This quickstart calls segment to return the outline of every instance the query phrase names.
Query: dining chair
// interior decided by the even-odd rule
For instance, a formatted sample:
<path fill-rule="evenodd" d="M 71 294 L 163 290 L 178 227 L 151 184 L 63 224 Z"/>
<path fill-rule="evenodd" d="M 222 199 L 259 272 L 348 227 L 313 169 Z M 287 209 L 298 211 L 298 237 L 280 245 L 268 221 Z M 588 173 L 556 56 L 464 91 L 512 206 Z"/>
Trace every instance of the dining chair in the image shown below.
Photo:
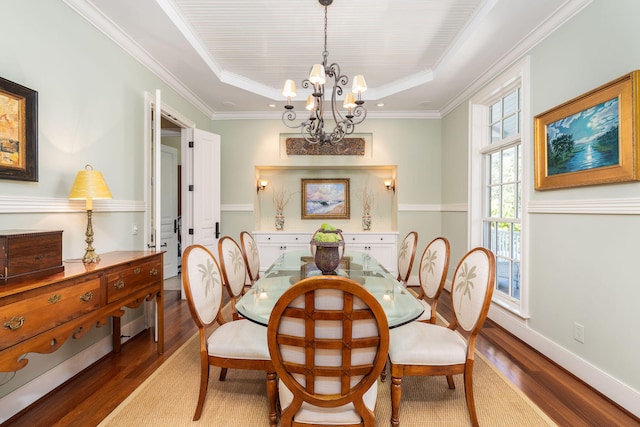
<path fill-rule="evenodd" d="M 258 247 L 252 234 L 246 231 L 242 231 L 240 234 L 240 242 L 242 250 L 243 258 L 247 268 L 246 268 L 250 283 L 252 286 L 260 277 L 260 260 Z"/>
<path fill-rule="evenodd" d="M 398 273 L 397 280 L 405 286 L 406 286 L 410 276 L 415 256 L 418 239 L 418 233 L 415 231 L 410 231 L 402 241 L 398 257 Z"/>
<path fill-rule="evenodd" d="M 200 420 L 208 387 L 210 366 L 220 367 L 220 381 L 225 381 L 227 368 L 238 369 L 261 370 L 266 372 L 266 387 L 269 406 L 269 422 L 271 427 L 275 427 L 277 422 L 276 406 L 277 390 L 276 373 L 270 357 L 267 340 L 266 328 L 245 319 L 225 322 L 221 314 L 223 295 L 221 272 L 217 261 L 208 249 L 200 245 L 191 245 L 183 252 L 182 278 L 186 297 L 192 317 L 198 328 L 201 374 L 198 401 L 193 420 Z"/>
<path fill-rule="evenodd" d="M 451 291 L 452 319 L 448 326 L 419 322 L 413 322 L 390 330 L 389 358 L 391 366 L 391 426 L 396 427 L 400 425 L 399 416 L 402 380 L 405 375 L 432 376 L 446 375 L 449 388 L 454 390 L 455 386 L 453 375 L 463 374 L 467 407 L 472 426 L 478 426 L 478 422 L 473 393 L 473 371 L 475 344 L 476 338 L 484 323 L 490 306 L 495 280 L 495 255 L 485 248 L 475 248 L 468 252 L 459 263 L 454 274 Z M 466 339 L 455 330 L 459 327 L 465 332 Z"/>
<path fill-rule="evenodd" d="M 416 320 L 428 323 L 435 324 L 437 312 L 437 302 L 444 288 L 449 265 L 450 245 L 448 240 L 443 237 L 437 237 L 429 243 L 423 252 L 419 266 L 419 277 L 420 289 L 418 297 L 425 309 L 422 315 Z"/>
<path fill-rule="evenodd" d="M 233 238 L 229 236 L 222 236 L 218 242 L 218 252 L 223 281 L 223 286 L 227 289 L 232 305 L 232 314 L 234 321 L 242 317 L 237 313 L 236 305 L 237 301 L 245 294 L 245 280 L 247 273 L 247 269 L 241 248 Z"/>
<path fill-rule="evenodd" d="M 268 345 L 274 366 L 279 378 L 279 396 L 281 407 L 281 423 L 283 427 L 293 426 L 326 425 L 375 426 L 374 410 L 377 396 L 377 379 L 384 365 L 387 353 L 389 332 L 387 320 L 381 305 L 370 292 L 353 280 L 337 276 L 317 276 L 302 280 L 285 291 L 274 306 L 268 324 Z"/>

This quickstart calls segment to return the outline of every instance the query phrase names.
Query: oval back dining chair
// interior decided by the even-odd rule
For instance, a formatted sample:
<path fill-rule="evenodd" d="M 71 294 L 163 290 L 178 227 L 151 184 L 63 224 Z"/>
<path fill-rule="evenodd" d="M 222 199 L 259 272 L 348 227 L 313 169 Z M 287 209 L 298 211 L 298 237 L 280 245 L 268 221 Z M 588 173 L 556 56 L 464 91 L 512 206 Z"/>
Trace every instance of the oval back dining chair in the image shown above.
<path fill-rule="evenodd" d="M 217 366 L 221 368 L 220 381 L 224 381 L 228 368 L 238 369 L 261 370 L 266 372 L 266 386 L 269 405 L 269 425 L 275 427 L 277 422 L 276 405 L 277 390 L 276 375 L 269 353 L 265 327 L 246 320 L 240 320 L 225 322 L 221 314 L 223 295 L 222 279 L 218 263 L 209 250 L 200 245 L 191 245 L 183 252 L 182 277 L 184 289 L 190 312 L 199 332 L 201 376 L 198 401 L 193 420 L 200 420 L 208 387 L 210 366 Z"/>
<path fill-rule="evenodd" d="M 447 275 L 449 263 L 450 247 L 449 241 L 443 237 L 438 237 L 431 241 L 424 250 L 419 265 L 419 271 L 420 293 L 418 297 L 423 305 L 425 310 L 421 316 L 416 320 L 428 323 L 435 324 L 437 311 L 437 303 L 439 298 L 443 291 Z"/>
<path fill-rule="evenodd" d="M 236 302 L 245 294 L 245 279 L 247 274 L 247 270 L 242 251 L 236 241 L 229 236 L 224 236 L 219 239 L 218 246 L 218 251 L 224 286 L 227 290 L 231 299 L 232 307 L 232 314 L 234 321 L 240 318 L 236 308 Z"/>
<path fill-rule="evenodd" d="M 418 239 L 418 233 L 415 231 L 410 231 L 402 241 L 398 257 L 398 273 L 397 280 L 406 286 L 410 276 L 415 256 Z"/>
<path fill-rule="evenodd" d="M 273 363 L 280 380 L 281 427 L 320 425 L 375 426 L 374 410 L 377 396 L 377 378 L 383 369 L 387 353 L 389 332 L 387 320 L 381 305 L 370 292 L 353 280 L 337 276 L 318 276 L 305 279 L 292 286 L 282 294 L 272 311 L 268 326 L 268 344 Z"/>
<path fill-rule="evenodd" d="M 258 247 L 252 234 L 246 231 L 242 231 L 240 234 L 240 242 L 244 260 L 247 268 L 247 273 L 249 277 L 250 283 L 252 286 L 260 277 L 260 259 Z"/>
<path fill-rule="evenodd" d="M 473 426 L 478 426 L 478 422 L 473 393 L 473 367 L 475 352 L 475 340 L 484 323 L 489 309 L 494 288 L 496 263 L 494 253 L 484 248 L 475 248 L 468 252 L 459 263 L 454 274 L 451 291 L 451 303 L 453 310 L 453 317 L 448 327 L 422 322 L 413 322 L 391 330 L 390 335 L 389 358 L 391 365 L 391 401 L 392 405 L 391 426 L 396 427 L 400 425 L 399 416 L 402 378 L 406 375 L 433 376 L 446 375 L 449 388 L 454 390 L 455 386 L 453 375 L 460 374 L 464 375 L 465 398 L 470 419 Z M 466 339 L 455 330 L 459 327 L 465 331 Z"/>

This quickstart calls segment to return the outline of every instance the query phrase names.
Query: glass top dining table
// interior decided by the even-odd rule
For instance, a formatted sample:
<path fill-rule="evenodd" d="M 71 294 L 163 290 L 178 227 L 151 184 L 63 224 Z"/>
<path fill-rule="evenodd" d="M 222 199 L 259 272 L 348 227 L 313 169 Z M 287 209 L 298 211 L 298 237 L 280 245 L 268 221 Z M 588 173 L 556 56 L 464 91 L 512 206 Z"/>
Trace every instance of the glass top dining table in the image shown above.
<path fill-rule="evenodd" d="M 336 270 L 337 275 L 349 278 L 359 283 L 373 294 L 381 304 L 386 316 L 390 328 L 397 327 L 412 321 L 419 317 L 424 311 L 424 307 L 419 300 L 393 277 L 376 259 L 366 252 L 345 252 L 339 266 Z M 267 326 L 271 312 L 280 296 L 289 288 L 304 278 L 323 275 L 316 266 L 309 251 L 287 251 L 282 253 L 261 277 L 245 294 L 236 304 L 236 309 L 243 317 L 262 325 Z"/>

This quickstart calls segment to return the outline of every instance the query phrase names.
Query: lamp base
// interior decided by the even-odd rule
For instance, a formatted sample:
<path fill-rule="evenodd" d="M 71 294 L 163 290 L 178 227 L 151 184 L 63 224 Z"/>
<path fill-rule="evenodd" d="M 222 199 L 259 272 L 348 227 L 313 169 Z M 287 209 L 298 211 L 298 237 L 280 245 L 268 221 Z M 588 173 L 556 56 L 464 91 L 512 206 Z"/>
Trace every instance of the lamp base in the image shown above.
<path fill-rule="evenodd" d="M 87 215 L 88 219 L 87 223 L 86 238 L 85 242 L 87 243 L 86 251 L 82 261 L 87 264 L 96 263 L 100 262 L 100 258 L 96 252 L 92 245 L 94 239 L 93 238 L 94 233 L 93 233 L 91 217 L 92 219 L 92 210 L 87 210 Z"/>

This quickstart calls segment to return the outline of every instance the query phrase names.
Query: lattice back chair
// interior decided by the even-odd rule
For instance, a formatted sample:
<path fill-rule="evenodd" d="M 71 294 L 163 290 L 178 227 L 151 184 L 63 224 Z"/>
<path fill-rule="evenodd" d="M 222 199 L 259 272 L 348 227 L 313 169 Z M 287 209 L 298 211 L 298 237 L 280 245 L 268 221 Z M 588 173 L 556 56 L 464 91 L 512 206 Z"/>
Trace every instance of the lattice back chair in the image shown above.
<path fill-rule="evenodd" d="M 464 374 L 465 397 L 472 426 L 478 426 L 478 422 L 473 393 L 473 368 L 475 352 L 475 340 L 485 321 L 490 305 L 494 287 L 496 263 L 494 253 L 484 248 L 475 248 L 468 252 L 459 263 L 454 274 L 451 293 L 451 302 L 453 310 L 453 318 L 448 327 L 415 321 L 390 331 L 389 359 L 391 364 L 391 395 L 392 405 L 391 426 L 399 426 L 399 413 L 401 398 L 401 384 L 404 375 L 436 376 L 446 375 L 450 390 L 455 388 L 453 375 Z M 465 331 L 467 339 L 455 330 L 459 327 Z"/>
<path fill-rule="evenodd" d="M 218 242 L 218 252 L 222 274 L 224 286 L 227 290 L 231 300 L 232 306 L 232 314 L 234 321 L 241 317 L 238 313 L 236 307 L 236 302 L 245 294 L 245 280 L 247 273 L 247 269 L 242 250 L 235 240 L 229 236 L 222 236 Z"/>
<path fill-rule="evenodd" d="M 422 255 L 419 266 L 419 273 L 420 291 L 419 298 L 425 309 L 424 313 L 416 320 L 424 322 L 435 324 L 437 312 L 437 303 L 445 284 L 449 265 L 450 245 L 448 240 L 443 237 L 438 237 L 431 241 L 425 249 Z"/>
<path fill-rule="evenodd" d="M 383 369 L 387 355 L 389 330 L 387 320 L 381 305 L 371 293 L 353 280 L 337 276 L 318 276 L 302 280 L 284 292 L 272 311 L 268 327 L 268 343 L 274 366 L 280 379 L 279 392 L 282 426 L 337 425 L 360 426 L 375 426 L 374 410 L 377 394 L 377 379 Z"/>
<path fill-rule="evenodd" d="M 240 234 L 240 241 L 244 260 L 247 268 L 246 268 L 250 283 L 252 286 L 260 277 L 260 259 L 258 247 L 252 234 L 246 231 L 242 231 Z"/>
<path fill-rule="evenodd" d="M 415 231 L 410 231 L 402 241 L 398 256 L 398 273 L 397 280 L 406 286 L 410 276 L 415 256 L 418 239 L 418 233 Z"/>
<path fill-rule="evenodd" d="M 277 422 L 276 405 L 277 392 L 276 373 L 270 358 L 265 327 L 246 320 L 225 322 L 221 314 L 223 295 L 222 277 L 218 263 L 209 250 L 200 245 L 191 245 L 184 251 L 182 261 L 182 278 L 185 294 L 192 317 L 199 330 L 201 369 L 201 376 L 198 401 L 193 420 L 198 420 L 201 416 L 208 387 L 210 366 L 221 367 L 220 380 L 224 382 L 228 368 L 256 370 L 262 370 L 266 372 L 267 383 L 266 387 L 269 404 L 269 418 L 270 426 L 275 427 Z"/>

